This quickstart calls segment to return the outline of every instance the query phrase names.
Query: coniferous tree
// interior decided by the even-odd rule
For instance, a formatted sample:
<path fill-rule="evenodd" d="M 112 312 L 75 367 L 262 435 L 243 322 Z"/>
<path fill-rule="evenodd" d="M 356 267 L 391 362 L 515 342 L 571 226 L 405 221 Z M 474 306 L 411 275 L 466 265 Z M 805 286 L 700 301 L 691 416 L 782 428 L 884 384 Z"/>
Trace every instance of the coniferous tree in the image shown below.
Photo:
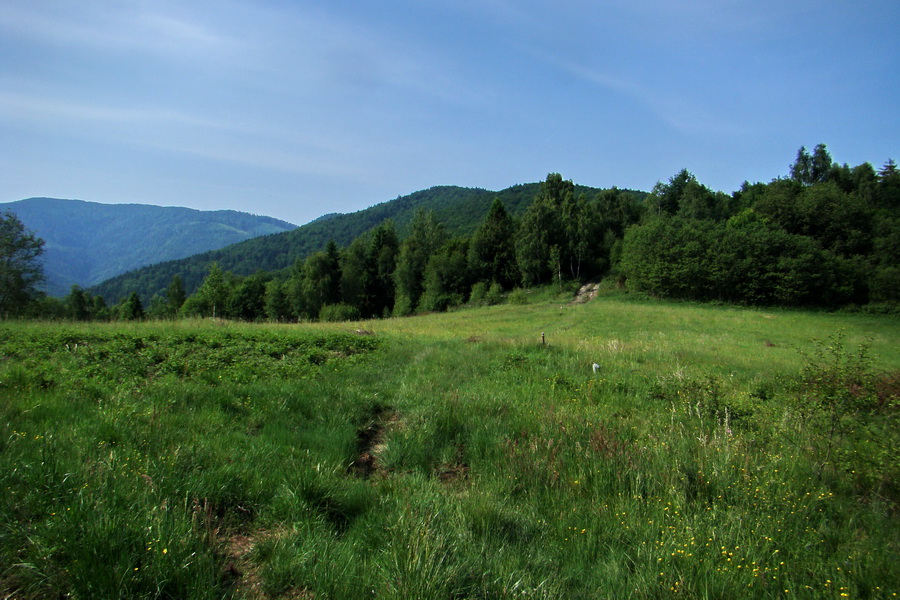
<path fill-rule="evenodd" d="M 525 211 L 516 235 L 516 256 L 524 286 L 533 285 L 547 282 L 561 271 L 562 253 L 566 250 L 565 233 L 562 221 L 563 205 L 572 201 L 575 186 L 570 180 L 564 181 L 559 173 L 553 173 L 548 175 L 534 201 Z M 554 246 L 559 254 L 553 255 Z M 551 260 L 555 255 L 559 260 Z"/>
<path fill-rule="evenodd" d="M 78 284 L 73 284 L 65 300 L 68 316 L 73 319 L 81 321 L 85 321 L 91 319 L 92 307 L 93 303 L 89 293 L 87 293 Z"/>
<path fill-rule="evenodd" d="M 317 252 L 309 256 L 303 266 L 303 278 L 302 289 L 308 316 L 312 319 L 317 319 L 323 306 L 339 303 L 341 299 L 341 274 L 340 255 L 335 243 L 331 241 L 324 251 Z"/>
<path fill-rule="evenodd" d="M 514 286 L 519 280 L 518 268 L 516 263 L 514 239 L 515 230 L 513 222 L 500 199 L 495 198 L 484 221 L 472 236 L 469 251 L 469 268 L 474 280 L 488 283 L 495 282 L 508 289 Z"/>
<path fill-rule="evenodd" d="M 165 305 L 165 311 L 168 316 L 172 317 L 176 316 L 187 298 L 181 278 L 178 274 L 175 274 L 166 290 Z"/>
<path fill-rule="evenodd" d="M 387 220 L 377 227 L 372 233 L 370 251 L 371 256 L 370 265 L 372 270 L 369 280 L 369 293 L 370 305 L 368 309 L 372 316 L 385 316 L 393 309 L 395 301 L 395 287 L 394 276 L 399 250 L 399 242 L 392 220 Z"/>
<path fill-rule="evenodd" d="M 878 206 L 882 208 L 893 210 L 900 208 L 900 169 L 898 169 L 893 159 L 889 159 L 878 173 L 876 197 Z"/>
<path fill-rule="evenodd" d="M 793 180 L 803 183 L 808 183 L 811 181 L 812 165 L 812 159 L 804 145 L 800 147 L 794 162 L 790 167 L 790 175 Z"/>
<path fill-rule="evenodd" d="M 410 234 L 400 247 L 395 274 L 396 293 L 394 311 L 394 315 L 403 315 L 411 313 L 418 305 L 423 289 L 424 272 L 430 258 L 444 243 L 447 237 L 444 227 L 438 222 L 433 212 L 419 208 L 410 225 Z"/>
<path fill-rule="evenodd" d="M 812 155 L 810 165 L 810 171 L 811 183 L 818 183 L 825 182 L 831 169 L 833 161 L 824 144 L 817 144 Z"/>
<path fill-rule="evenodd" d="M 832 167 L 832 158 L 828 152 L 824 144 L 817 144 L 814 149 L 811 156 L 804 146 L 799 149 L 794 163 L 790 169 L 791 178 L 804 184 L 809 185 L 825 182 Z"/>
<path fill-rule="evenodd" d="M 372 303 L 371 292 L 374 267 L 370 250 L 370 235 L 363 235 L 356 238 L 341 254 L 341 293 L 343 303 L 355 307 L 363 317 L 372 316 L 370 309 Z"/>
<path fill-rule="evenodd" d="M 143 306 L 137 292 L 132 292 L 122 304 L 120 310 L 120 317 L 125 320 L 142 320 L 145 315 Z"/>

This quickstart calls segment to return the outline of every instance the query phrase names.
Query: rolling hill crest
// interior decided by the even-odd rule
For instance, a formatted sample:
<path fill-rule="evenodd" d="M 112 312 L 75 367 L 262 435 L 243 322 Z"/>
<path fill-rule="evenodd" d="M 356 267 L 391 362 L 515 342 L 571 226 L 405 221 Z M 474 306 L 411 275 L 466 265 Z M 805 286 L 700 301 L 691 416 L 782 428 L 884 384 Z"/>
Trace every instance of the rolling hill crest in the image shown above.
<path fill-rule="evenodd" d="M 438 186 L 416 192 L 352 213 L 326 215 L 294 230 L 244 241 L 221 249 L 207 251 L 190 257 L 145 267 L 119 275 L 94 287 L 93 293 L 101 295 L 109 302 L 116 302 L 135 290 L 145 300 L 162 293 L 175 275 L 180 276 L 189 294 L 199 286 L 214 262 L 224 270 L 245 276 L 260 271 L 275 271 L 288 268 L 297 261 L 322 248 L 332 239 L 340 246 L 348 245 L 352 240 L 388 219 L 392 219 L 401 238 L 405 236 L 407 227 L 418 209 L 432 210 L 451 235 L 470 235 L 482 222 L 495 198 L 499 198 L 512 216 L 520 216 L 534 199 L 540 188 L 540 182 L 515 185 L 498 192 L 483 189 L 452 186 Z M 594 197 L 600 189 L 575 185 L 576 193 Z"/>
<path fill-rule="evenodd" d="M 293 230 L 297 226 L 277 219 L 229 210 L 203 211 L 186 208 L 131 204 L 112 205 L 85 201 L 48 198 L 31 198 L 0 205 L 0 210 L 7 210 L 15 214 L 27 228 L 45 241 L 43 258 L 45 277 L 44 290 L 51 295 L 65 295 L 73 284 L 89 287 L 116 276 L 150 264 L 179 259 L 257 237 Z"/>

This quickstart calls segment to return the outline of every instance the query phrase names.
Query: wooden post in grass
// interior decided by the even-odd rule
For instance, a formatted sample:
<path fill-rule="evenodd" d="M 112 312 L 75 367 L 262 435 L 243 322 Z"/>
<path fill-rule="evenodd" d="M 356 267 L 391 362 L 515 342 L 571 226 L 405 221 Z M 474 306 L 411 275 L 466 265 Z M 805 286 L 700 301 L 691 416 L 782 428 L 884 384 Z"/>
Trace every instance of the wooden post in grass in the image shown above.
<path fill-rule="evenodd" d="M 545 343 L 545 336 L 544 332 L 541 332 L 541 345 L 543 346 L 547 345 Z"/>

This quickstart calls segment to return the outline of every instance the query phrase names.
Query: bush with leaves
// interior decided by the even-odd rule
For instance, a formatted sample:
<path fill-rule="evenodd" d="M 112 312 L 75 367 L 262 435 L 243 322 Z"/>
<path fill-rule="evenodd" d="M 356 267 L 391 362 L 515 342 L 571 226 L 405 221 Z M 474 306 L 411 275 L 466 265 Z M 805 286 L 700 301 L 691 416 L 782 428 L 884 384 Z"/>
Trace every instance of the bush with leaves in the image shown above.
<path fill-rule="evenodd" d="M 900 456 L 895 452 L 900 443 L 900 379 L 896 374 L 879 373 L 875 369 L 866 344 L 862 344 L 854 351 L 847 348 L 843 332 L 822 341 L 815 340 L 812 354 L 804 354 L 807 361 L 800 377 L 796 396 L 797 410 L 810 441 L 809 449 L 818 457 L 820 472 L 848 476 L 859 494 L 880 498 L 896 505 L 900 504 Z"/>

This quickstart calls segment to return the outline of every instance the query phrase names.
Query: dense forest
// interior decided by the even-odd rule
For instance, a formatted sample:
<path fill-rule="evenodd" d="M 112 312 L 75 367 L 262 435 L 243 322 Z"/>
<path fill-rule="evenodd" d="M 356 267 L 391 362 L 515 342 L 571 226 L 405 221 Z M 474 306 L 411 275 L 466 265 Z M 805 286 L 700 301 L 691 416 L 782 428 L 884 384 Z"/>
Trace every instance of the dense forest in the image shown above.
<path fill-rule="evenodd" d="M 824 145 L 817 145 L 812 153 L 801 147 L 787 177 L 764 184 L 745 184 L 731 196 L 712 193 L 683 170 L 665 184 L 658 185 L 649 197 L 640 223 L 625 233 L 620 271 L 628 278 L 630 288 L 665 297 L 762 305 L 837 307 L 851 305 L 894 309 L 900 296 L 900 174 L 891 159 L 877 172 L 868 162 L 854 167 L 834 163 Z"/>
<path fill-rule="evenodd" d="M 174 275 L 178 275 L 189 294 L 197 290 L 215 262 L 222 269 L 241 276 L 251 275 L 260 271 L 286 273 L 298 259 L 304 259 L 314 252 L 325 249 L 330 240 L 342 247 L 350 244 L 355 238 L 389 219 L 393 221 L 400 239 L 405 238 L 416 212 L 420 209 L 433 212 L 450 236 L 468 236 L 474 232 L 495 198 L 500 198 L 512 216 L 521 215 L 534 198 L 539 188 L 538 183 L 516 185 L 498 192 L 453 186 L 436 186 L 369 207 L 354 213 L 326 215 L 293 231 L 256 238 L 224 248 L 137 269 L 112 278 L 91 288 L 92 293 L 103 296 L 106 301 L 117 301 L 135 291 L 145 303 L 154 295 L 164 293 Z M 589 196 L 598 193 L 598 189 L 576 186 L 576 190 Z"/>
<path fill-rule="evenodd" d="M 498 303 L 516 288 L 604 279 L 613 286 L 658 297 L 743 304 L 833 308 L 855 306 L 880 311 L 896 311 L 900 297 L 900 174 L 891 159 L 878 171 L 868 162 L 854 167 L 834 162 L 824 144 L 810 151 L 801 147 L 788 175 L 766 183 L 745 184 L 733 194 L 712 191 L 685 169 L 655 186 L 649 195 L 618 189 L 599 190 L 581 189 L 555 172 L 530 189 L 532 197 L 515 205 L 517 215 L 496 194 L 481 222 L 468 234 L 465 224 L 420 205 L 401 229 L 392 219 L 382 220 L 351 240 L 328 240 L 320 250 L 296 257 L 288 267 L 241 275 L 217 262 L 210 262 L 197 289 L 189 294 L 180 273 L 172 273 L 167 288 L 146 301 L 133 291 L 111 309 L 100 295 L 76 287 L 54 311 L 74 318 L 210 316 L 247 320 L 329 320 L 395 316 L 448 309 L 457 305 Z M 486 191 L 467 195 L 467 201 L 484 203 Z M 370 220 L 378 211 L 365 213 Z"/>

